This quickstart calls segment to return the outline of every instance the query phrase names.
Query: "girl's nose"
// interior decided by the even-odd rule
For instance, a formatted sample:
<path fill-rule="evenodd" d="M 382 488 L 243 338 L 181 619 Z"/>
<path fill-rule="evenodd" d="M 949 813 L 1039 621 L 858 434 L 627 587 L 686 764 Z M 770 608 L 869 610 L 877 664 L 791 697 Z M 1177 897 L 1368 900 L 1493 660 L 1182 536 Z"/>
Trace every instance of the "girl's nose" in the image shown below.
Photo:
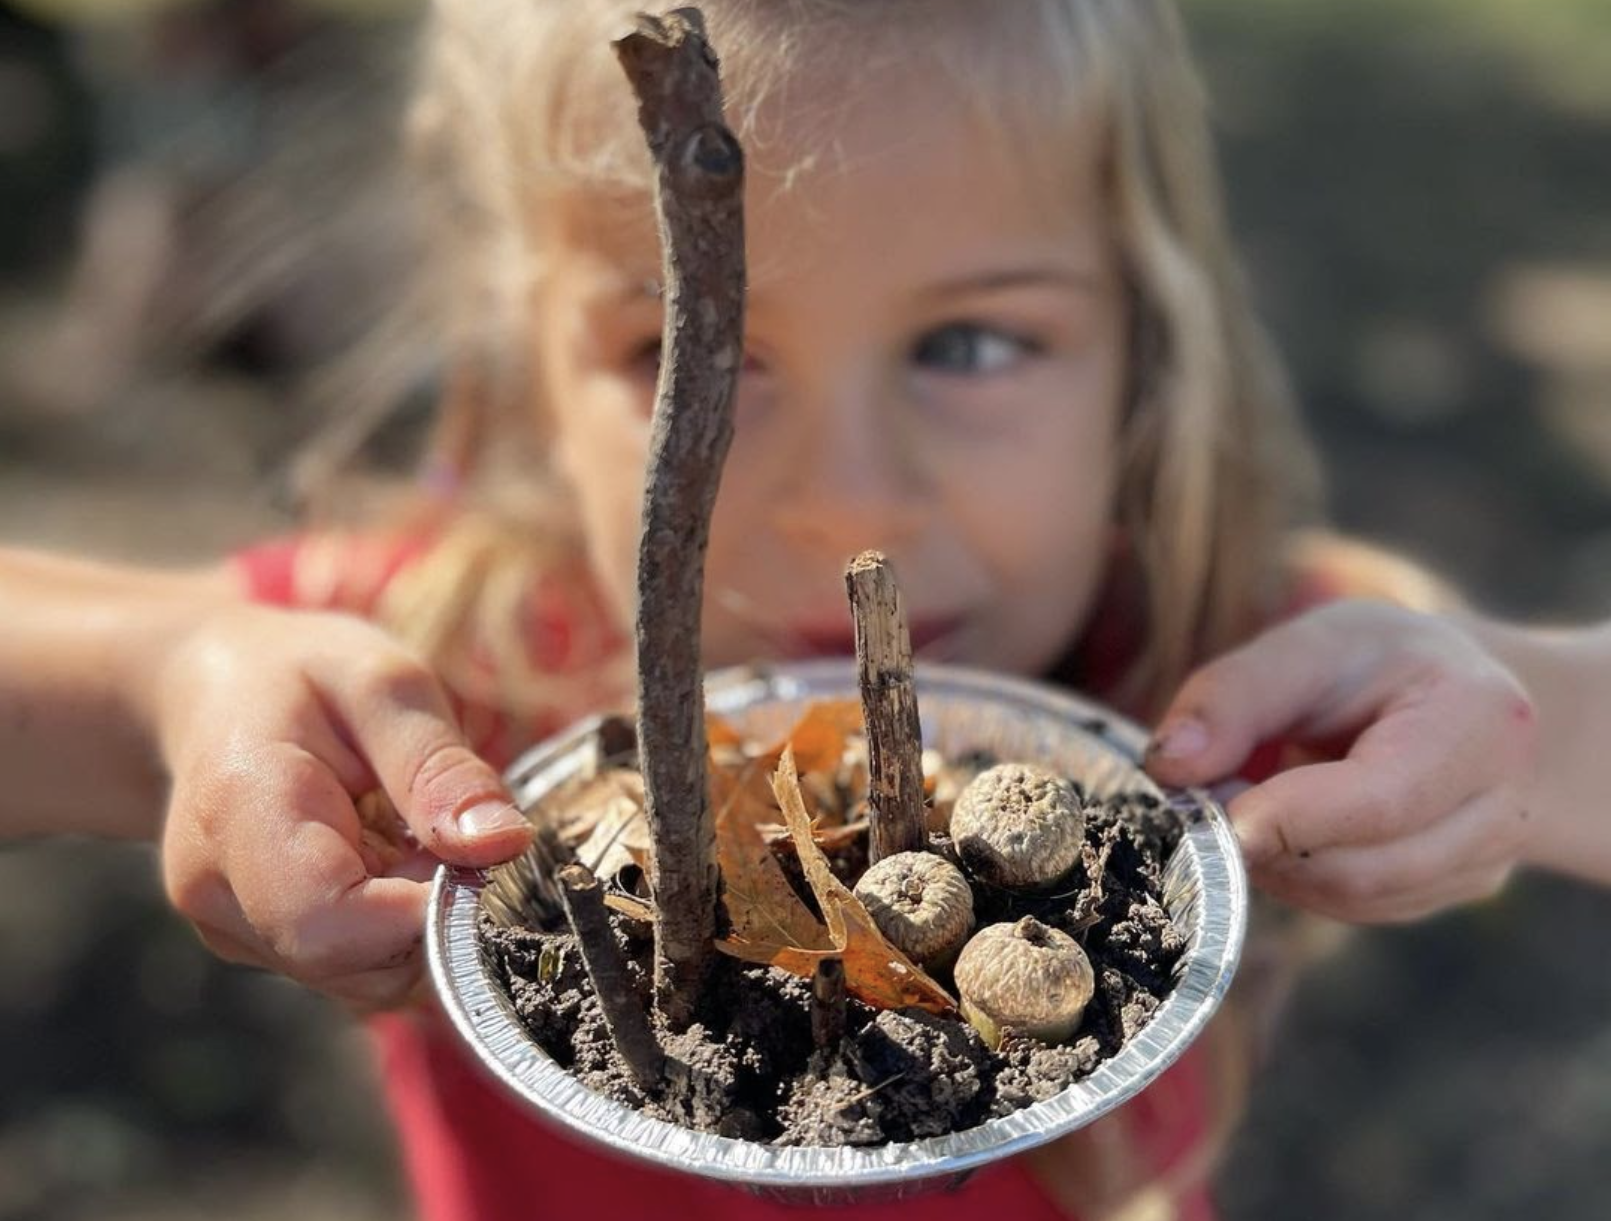
<path fill-rule="evenodd" d="M 868 547 L 894 548 L 917 533 L 925 520 L 928 491 L 918 445 L 907 427 L 897 395 L 871 382 L 848 384 L 799 398 L 784 409 L 793 427 L 783 431 L 787 447 L 772 507 L 775 526 L 786 541 L 828 553 L 837 561 Z"/>

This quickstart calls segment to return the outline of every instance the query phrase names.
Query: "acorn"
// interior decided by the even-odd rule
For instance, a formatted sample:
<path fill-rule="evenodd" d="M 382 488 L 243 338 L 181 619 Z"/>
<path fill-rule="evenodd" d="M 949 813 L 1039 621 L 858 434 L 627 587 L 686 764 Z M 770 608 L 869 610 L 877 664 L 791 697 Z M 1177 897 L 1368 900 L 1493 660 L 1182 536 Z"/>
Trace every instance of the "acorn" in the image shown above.
<path fill-rule="evenodd" d="M 996 1047 L 1009 1029 L 1055 1045 L 1073 1035 L 1094 992 L 1094 971 L 1083 949 L 1071 936 L 1027 916 L 1015 922 L 990 925 L 980 930 L 963 948 L 953 973 L 963 1014 L 992 1048 Z"/>
<path fill-rule="evenodd" d="M 1043 769 L 1024 763 L 1006 763 L 989 768 L 970 781 L 959 795 L 950 818 L 950 832 L 961 859 L 970 871 L 987 883 L 1009 889 L 1040 889 L 1063 878 L 1079 858 L 1084 838 L 1084 812 L 1079 790 L 1072 782 Z"/>
<path fill-rule="evenodd" d="M 921 966 L 944 966 L 953 961 L 974 927 L 972 891 L 962 872 L 944 858 L 924 850 L 892 854 L 871 866 L 856 883 L 854 891 L 885 938 Z"/>

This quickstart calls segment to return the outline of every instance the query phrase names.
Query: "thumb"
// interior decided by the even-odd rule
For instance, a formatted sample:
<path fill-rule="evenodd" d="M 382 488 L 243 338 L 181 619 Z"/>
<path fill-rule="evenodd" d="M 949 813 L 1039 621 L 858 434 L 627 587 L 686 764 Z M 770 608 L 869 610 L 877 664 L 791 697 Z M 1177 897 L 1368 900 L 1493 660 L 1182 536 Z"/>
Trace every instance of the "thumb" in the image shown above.
<path fill-rule="evenodd" d="M 467 747 L 444 692 L 432 674 L 405 658 L 353 685 L 334 688 L 335 701 L 382 788 L 421 844 L 435 856 L 453 864 L 484 868 L 510 859 L 529 847 L 534 829 L 515 804 L 497 772 Z"/>
<path fill-rule="evenodd" d="M 1286 622 L 1197 670 L 1184 683 L 1161 718 L 1144 760 L 1148 771 L 1161 782 L 1174 785 L 1206 785 L 1234 775 L 1260 743 L 1308 727 L 1325 718 L 1342 677 L 1353 668 L 1341 643 L 1322 614 L 1309 614 Z"/>

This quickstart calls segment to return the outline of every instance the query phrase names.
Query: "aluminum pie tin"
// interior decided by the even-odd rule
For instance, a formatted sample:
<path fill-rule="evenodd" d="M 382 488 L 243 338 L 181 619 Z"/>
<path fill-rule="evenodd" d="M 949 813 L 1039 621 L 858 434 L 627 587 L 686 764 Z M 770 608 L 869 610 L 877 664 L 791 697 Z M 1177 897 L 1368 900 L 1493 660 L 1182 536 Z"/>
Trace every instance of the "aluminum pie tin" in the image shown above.
<path fill-rule="evenodd" d="M 479 950 L 476 922 L 495 872 L 443 866 L 436 875 L 428 914 L 427 949 L 431 977 L 443 1009 L 486 1070 L 534 1111 L 574 1133 L 618 1152 L 675 1170 L 739 1184 L 795 1202 L 837 1203 L 909 1196 L 958 1181 L 974 1169 L 1051 1141 L 1108 1114 L 1156 1079 L 1200 1034 L 1226 993 L 1241 951 L 1249 912 L 1246 875 L 1229 822 L 1219 804 L 1201 790 L 1162 790 L 1138 767 L 1147 738 L 1143 730 L 1096 703 L 1037 684 L 956 667 L 919 663 L 915 679 L 924 743 L 949 755 L 986 749 L 1001 758 L 1034 763 L 1076 778 L 1096 797 L 1141 790 L 1158 796 L 1183 815 L 1184 834 L 1164 870 L 1164 904 L 1188 941 L 1171 991 L 1147 1024 L 1094 1072 L 1045 1101 L 952 1135 L 874 1147 L 778 1147 L 702 1133 L 651 1117 L 587 1089 L 552 1061 L 526 1032 Z M 720 671 L 706 678 L 707 705 L 748 736 L 769 741 L 784 734 L 809 702 L 857 695 L 854 667 L 843 660 L 810 661 Z M 538 814 L 548 793 L 596 763 L 596 718 L 578 723 L 525 754 L 506 774 L 516 799 L 529 814 Z"/>

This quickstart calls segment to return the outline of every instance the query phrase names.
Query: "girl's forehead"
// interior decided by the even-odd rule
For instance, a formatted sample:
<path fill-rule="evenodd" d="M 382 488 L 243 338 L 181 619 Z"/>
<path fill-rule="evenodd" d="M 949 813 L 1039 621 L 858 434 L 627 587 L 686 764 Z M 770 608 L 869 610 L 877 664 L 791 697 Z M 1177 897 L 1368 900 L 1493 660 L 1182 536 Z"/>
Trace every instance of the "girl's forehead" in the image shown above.
<path fill-rule="evenodd" d="M 1087 173 L 1102 151 L 1091 137 L 1105 126 L 1107 87 L 1083 64 L 1084 55 L 1068 38 L 1059 39 L 1045 15 L 1064 6 L 1019 2 L 983 5 L 976 0 L 892 0 L 851 4 L 798 1 L 776 5 L 716 0 L 707 7 L 713 39 L 720 50 L 729 121 L 746 149 L 752 213 L 799 194 L 820 194 L 837 179 L 855 176 L 868 160 L 898 156 L 912 143 L 948 140 L 956 155 L 1032 181 L 1050 197 Z M 651 173 L 629 92 L 603 38 L 589 40 L 548 85 L 558 93 L 554 105 L 521 108 L 549 115 L 551 145 L 527 171 L 552 192 L 627 200 L 626 216 L 641 213 Z"/>
<path fill-rule="evenodd" d="M 914 226 L 966 228 L 1039 223 L 1052 230 L 1106 230 L 1102 201 L 1103 131 L 1094 107 L 1073 111 L 1056 124 L 1056 139 L 1005 138 L 1001 125 L 939 82 L 914 77 L 893 88 L 843 90 L 831 105 L 791 113 L 781 105 L 746 115 L 746 221 L 754 279 L 778 272 L 777 261 L 834 244 L 843 231 L 866 228 L 860 213 L 873 208 Z M 581 177 L 572 180 L 549 208 L 549 237 L 649 273 L 659 267 L 659 250 L 648 183 Z"/>

